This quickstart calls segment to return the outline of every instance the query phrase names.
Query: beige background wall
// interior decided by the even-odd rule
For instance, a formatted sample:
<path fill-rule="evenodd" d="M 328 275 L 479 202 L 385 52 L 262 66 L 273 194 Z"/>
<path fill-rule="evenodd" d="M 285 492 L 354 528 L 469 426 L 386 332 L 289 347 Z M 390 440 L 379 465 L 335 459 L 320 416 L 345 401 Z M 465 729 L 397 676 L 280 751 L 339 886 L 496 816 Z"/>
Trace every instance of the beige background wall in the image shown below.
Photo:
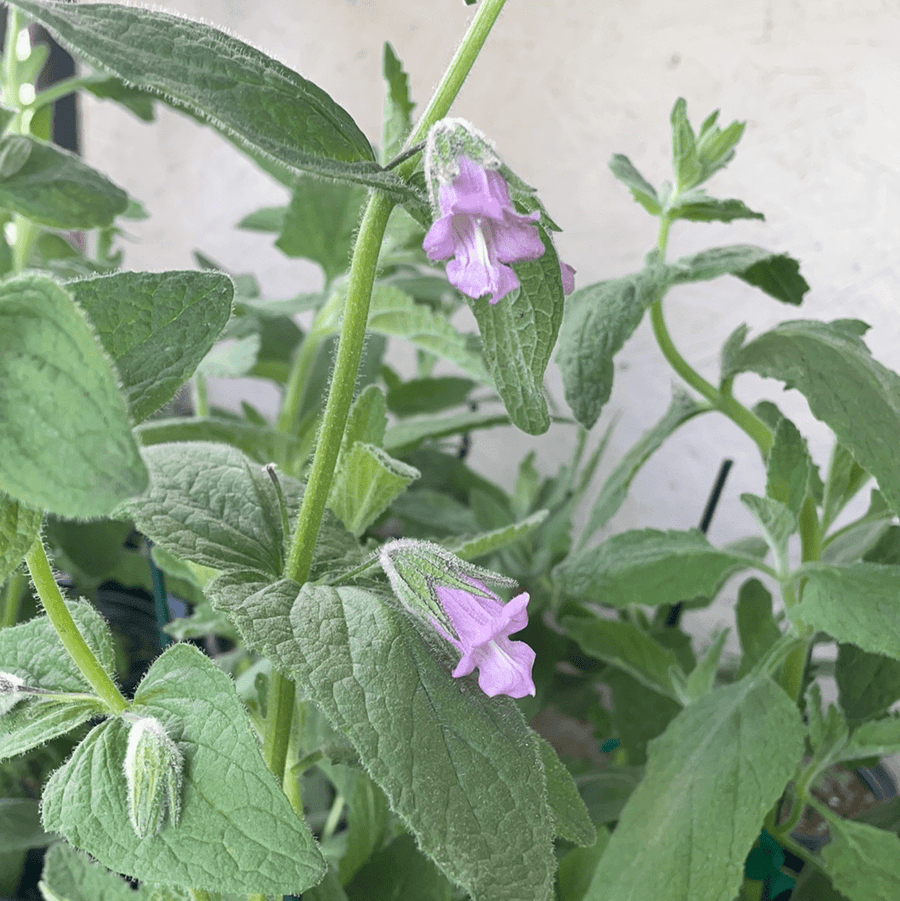
<path fill-rule="evenodd" d="M 565 230 L 557 245 L 583 284 L 633 270 L 656 238 L 653 223 L 612 178 L 605 165 L 613 152 L 625 152 L 655 184 L 668 175 L 668 114 L 676 97 L 684 95 L 695 123 L 717 107 L 725 120 L 747 119 L 747 132 L 731 168 L 710 183 L 712 193 L 739 197 L 768 216 L 767 224 L 683 225 L 672 233 L 672 255 L 720 243 L 754 242 L 798 256 L 811 287 L 804 315 L 825 319 L 855 316 L 874 324 L 869 343 L 881 361 L 900 369 L 900 4 L 893 0 L 747 0 L 739 5 L 701 0 L 511 0 L 455 110 L 492 135 L 508 163 L 539 190 L 550 212 Z M 145 203 L 153 218 L 134 228 L 126 262 L 134 269 L 191 266 L 190 250 L 198 247 L 234 271 L 255 270 L 268 294 L 276 297 L 315 287 L 317 269 L 281 258 L 266 239 L 235 231 L 232 225 L 258 206 L 282 202 L 285 196 L 215 134 L 163 109 L 156 126 L 144 126 L 109 104 L 86 103 L 85 146 L 89 158 Z M 472 12 L 457 0 L 165 0 L 166 8 L 214 23 L 265 49 L 327 90 L 375 141 L 379 132 L 382 42 L 389 39 L 410 73 L 413 95 L 423 105 Z M 640 477 L 614 528 L 646 526 L 684 528 L 696 524 L 717 467 L 726 454 L 737 461 L 710 538 L 717 542 L 735 538 L 750 528 L 737 494 L 761 489 L 761 468 L 749 440 L 727 423 L 704 418 L 688 426 Z M 714 380 L 720 343 L 742 320 L 759 329 L 797 313 L 734 280 L 674 291 L 667 302 L 670 327 L 684 355 Z M 604 472 L 668 404 L 672 380 L 645 324 L 619 357 L 616 390 L 600 427 L 614 411 L 621 413 Z M 497 473 L 523 445 L 538 447 L 540 467 L 549 472 L 573 440 L 572 430 L 557 426 L 553 438 L 527 442 L 502 431 L 476 439 L 475 463 Z M 743 376 L 736 393 L 750 403 L 763 394 L 778 401 L 812 438 L 819 461 L 825 463 L 824 429 L 812 420 L 801 397 L 782 394 L 779 384 Z M 563 397 L 555 373 L 550 390 Z"/>

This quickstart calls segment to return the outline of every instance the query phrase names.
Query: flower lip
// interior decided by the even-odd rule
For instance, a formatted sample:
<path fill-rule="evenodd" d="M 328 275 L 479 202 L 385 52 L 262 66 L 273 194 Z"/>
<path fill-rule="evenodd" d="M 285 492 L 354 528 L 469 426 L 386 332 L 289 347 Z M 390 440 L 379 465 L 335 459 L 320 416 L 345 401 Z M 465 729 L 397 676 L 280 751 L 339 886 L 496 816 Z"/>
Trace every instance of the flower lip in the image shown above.
<path fill-rule="evenodd" d="M 435 622 L 435 628 L 463 654 L 452 675 L 457 678 L 467 675 L 477 666 L 479 670 L 478 685 L 488 695 L 506 694 L 516 698 L 536 694 L 531 672 L 536 653 L 524 642 L 510 640 L 508 636 L 523 629 L 527 624 L 526 607 L 530 596 L 523 592 L 505 605 L 479 581 L 471 579 L 472 587 L 478 594 L 458 588 L 435 586 L 434 591 L 452 623 L 456 637 L 450 635 Z"/>

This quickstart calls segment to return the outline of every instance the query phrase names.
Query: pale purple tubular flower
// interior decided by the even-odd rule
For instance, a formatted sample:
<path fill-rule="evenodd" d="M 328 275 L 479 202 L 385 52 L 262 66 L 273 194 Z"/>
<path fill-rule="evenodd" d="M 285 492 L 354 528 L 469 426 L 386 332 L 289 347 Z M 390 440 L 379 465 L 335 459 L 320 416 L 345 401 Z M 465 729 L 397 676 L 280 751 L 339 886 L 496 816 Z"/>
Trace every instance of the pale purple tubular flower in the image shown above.
<path fill-rule="evenodd" d="M 524 642 L 510 640 L 508 636 L 526 627 L 528 619 L 526 609 L 530 596 L 526 593 L 520 594 L 505 604 L 479 581 L 471 579 L 474 592 L 435 585 L 434 590 L 458 637 L 451 636 L 433 620 L 436 629 L 463 654 L 451 675 L 456 678 L 470 674 L 476 666 L 479 670 L 478 684 L 485 694 L 492 697 L 501 693 L 516 698 L 535 694 L 535 686 L 531 675 L 536 652 Z"/>
<path fill-rule="evenodd" d="M 459 174 L 449 183 L 441 183 L 439 190 L 440 217 L 433 223 L 424 240 L 424 249 L 431 260 L 436 261 L 455 257 L 447 265 L 447 278 L 462 293 L 474 299 L 490 293 L 490 303 L 494 304 L 519 286 L 519 280 L 508 264 L 539 259 L 546 251 L 535 222 L 541 217 L 537 211 L 524 215 L 518 213 L 513 206 L 506 181 L 499 172 L 482 167 L 465 156 L 459 156 Z"/>

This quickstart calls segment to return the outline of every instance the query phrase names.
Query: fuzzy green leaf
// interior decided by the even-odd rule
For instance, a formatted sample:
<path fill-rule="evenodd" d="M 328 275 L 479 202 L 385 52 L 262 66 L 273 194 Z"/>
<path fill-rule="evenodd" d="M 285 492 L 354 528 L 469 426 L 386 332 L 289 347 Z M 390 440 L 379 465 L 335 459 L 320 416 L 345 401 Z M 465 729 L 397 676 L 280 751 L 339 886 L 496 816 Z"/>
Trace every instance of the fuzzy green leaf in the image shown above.
<path fill-rule="evenodd" d="M 557 836 L 572 843 L 583 847 L 591 845 L 596 840 L 596 831 L 571 775 L 559 758 L 553 747 L 544 738 L 538 738 L 539 747 L 547 782 L 548 797 L 554 821 L 554 829 Z"/>
<path fill-rule="evenodd" d="M 753 371 L 765 377 L 774 378 L 799 391 L 806 397 L 813 415 L 827 424 L 862 467 L 877 479 L 883 494 L 895 513 L 900 513 L 900 460 L 891 442 L 885 441 L 884 435 L 900 434 L 900 377 L 873 359 L 860 336 L 867 326 L 854 320 L 840 320 L 830 323 L 798 320 L 783 323 L 745 345 L 734 360 L 734 367 L 740 371 Z"/>
<path fill-rule="evenodd" d="M 77 157 L 56 147 L 23 135 L 8 135 L 0 140 L 0 156 L 7 157 L 14 147 L 21 163 L 10 173 L 0 179 L 0 207 L 16 212 L 40 224 L 59 229 L 87 229 L 111 225 L 115 217 L 125 212 L 128 206 L 127 194 L 101 174 L 84 163 Z"/>
<path fill-rule="evenodd" d="M 627 802 L 585 897 L 585 901 L 648 901 L 682 901 L 686 898 L 702 898 L 706 901 L 732 901 L 741 886 L 745 858 L 759 832 L 761 821 L 786 786 L 803 754 L 804 731 L 796 708 L 780 688 L 765 678 L 747 679 L 709 693 L 681 711 L 663 735 L 651 742 L 646 775 Z M 775 744 L 766 737 L 779 735 Z"/>
<path fill-rule="evenodd" d="M 513 267 L 521 286 L 494 305 L 485 298 L 469 302 L 482 336 L 484 357 L 495 385 L 514 424 L 528 434 L 541 434 L 549 428 L 550 418 L 544 391 L 543 378 L 562 323 L 564 298 L 559 262 L 552 244 L 544 231 L 539 229 L 545 249 L 543 256 L 534 261 L 518 263 Z"/>
<path fill-rule="evenodd" d="M 900 661 L 885 656 L 864 651 L 854 645 L 841 643 L 838 647 L 838 654 L 835 666 L 835 677 L 838 687 L 840 706 L 849 722 L 857 722 L 885 712 L 900 698 Z"/>
<path fill-rule="evenodd" d="M 4 582 L 7 576 L 17 569 L 24 556 L 31 547 L 39 532 L 42 521 L 41 513 L 31 509 L 5 496 L 0 493 L 0 585 Z"/>
<path fill-rule="evenodd" d="M 148 882 L 229 892 L 300 893 L 321 879 L 326 866 L 306 825 L 293 811 L 283 791 L 266 767 L 247 715 L 229 676 L 190 644 L 176 644 L 154 662 L 135 694 L 133 710 L 137 715 L 157 717 L 185 757 L 180 816 L 177 827 L 167 823 L 158 834 L 138 839 L 128 819 L 123 765 L 129 724 L 120 719 L 110 719 L 95 728 L 45 786 L 43 801 L 44 828 L 55 831 L 111 869 Z"/>
<path fill-rule="evenodd" d="M 418 470 L 392 457 L 379 447 L 361 442 L 355 442 L 341 458 L 338 469 L 329 497 L 329 506 L 352 534 L 358 536 L 387 509 L 395 498 L 404 492 L 409 485 L 421 475 Z"/>
<path fill-rule="evenodd" d="M 262 468 L 231 446 L 202 442 L 157 444 L 144 449 L 144 458 L 150 471 L 151 485 L 145 495 L 120 507 L 116 514 L 132 519 L 140 530 L 157 544 L 179 557 L 219 570 L 249 568 L 273 575 L 281 574 L 285 539 L 278 500 L 273 484 Z M 289 502 L 298 503 L 299 487 L 293 479 L 278 475 Z"/>
<path fill-rule="evenodd" d="M 505 413 L 489 409 L 480 409 L 475 411 L 466 410 L 461 412 L 448 414 L 424 414 L 401 419 L 387 428 L 384 439 L 384 448 L 394 454 L 407 453 L 426 440 L 431 440 L 464 433 L 480 429 L 509 424 L 509 418 Z"/>
<path fill-rule="evenodd" d="M 515 543 L 533 532 L 544 522 L 548 515 L 548 510 L 540 510 L 515 523 L 473 536 L 464 536 L 454 540 L 449 547 L 455 555 L 467 560 L 473 560 Z"/>
<path fill-rule="evenodd" d="M 152 901 L 153 888 L 149 886 L 141 886 L 136 890 L 120 876 L 94 861 L 87 855 L 63 843 L 58 843 L 49 850 L 46 857 L 39 887 L 46 901 Z"/>
<path fill-rule="evenodd" d="M 631 623 L 623 621 L 602 619 L 596 616 L 580 617 L 566 616 L 561 623 L 568 636 L 574 639 L 586 654 L 623 670 L 648 687 L 677 701 L 679 697 L 673 685 L 671 670 L 680 670 L 675 652 L 661 645 L 650 636 Z"/>
<path fill-rule="evenodd" d="M 756 577 L 743 582 L 739 590 L 735 612 L 738 635 L 743 656 L 742 671 L 748 671 L 761 660 L 782 634 L 773 616 L 772 595 Z"/>
<path fill-rule="evenodd" d="M 669 214 L 672 219 L 681 219 L 698 222 L 709 222 L 716 221 L 729 222 L 739 219 L 749 219 L 764 220 L 766 216 L 752 210 L 738 199 L 719 199 L 708 196 L 701 188 L 682 193 L 669 209 Z"/>
<path fill-rule="evenodd" d="M 799 305 L 810 286 L 800 274 L 798 262 L 786 254 L 779 254 L 751 245 L 733 245 L 709 249 L 687 257 L 679 258 L 669 267 L 673 284 L 711 280 L 727 274 L 732 275 L 785 303 Z"/>
<path fill-rule="evenodd" d="M 285 212 L 276 246 L 288 257 L 308 259 L 320 264 L 327 282 L 348 269 L 355 231 L 366 195 L 365 190 L 356 185 L 323 182 L 309 177 L 299 178 L 294 187 L 290 202 Z"/>
<path fill-rule="evenodd" d="M 618 279 L 600 282 L 578 289 L 567 299 L 556 360 L 561 369 L 566 399 L 576 418 L 586 428 L 591 428 L 596 422 L 611 393 L 614 373 L 613 359 L 639 325 L 648 306 L 656 299 L 658 286 L 652 273 L 646 272 Z"/>
<path fill-rule="evenodd" d="M 173 396 L 212 347 L 231 315 L 233 287 L 230 277 L 215 272 L 174 271 L 159 273 L 122 273 L 70 282 L 66 287 L 88 316 L 102 345 L 115 363 L 132 417 L 137 421 L 143 420 Z"/>
<path fill-rule="evenodd" d="M 102 3 L 72 5 L 54 0 L 22 0 L 15 5 L 45 27 L 78 56 L 125 81 L 128 85 L 159 95 L 161 99 L 211 125 L 261 162 L 294 176 L 308 172 L 326 178 L 359 183 L 388 190 L 403 198 L 417 196 L 397 176 L 378 167 L 370 144 L 348 113 L 320 88 L 257 49 L 210 26 L 159 11 Z"/>
<path fill-rule="evenodd" d="M 806 622 L 815 628 L 826 632 L 839 641 L 851 643 L 868 652 L 887 656 L 900 661 L 900 642 L 897 635 L 897 623 L 900 616 L 900 567 L 870 563 L 856 563 L 843 567 L 830 567 L 823 565 L 810 565 L 804 572 L 806 582 L 801 603 L 788 611 L 791 619 Z"/>
<path fill-rule="evenodd" d="M 40 616 L 25 623 L 0 630 L 0 670 L 19 677 L 29 686 L 47 690 L 74 693 L 93 693 L 91 688 L 68 653 L 47 617 Z M 105 708 L 100 700 L 90 701 L 64 702 L 49 696 L 37 695 L 20 702 L 0 718 L 0 760 L 15 756 L 68 732 L 95 716 Z M 83 637 L 108 673 L 115 673 L 115 655 L 111 634 L 104 620 L 87 602 L 78 601 L 69 605 L 70 612 Z"/>
<path fill-rule="evenodd" d="M 390 44 L 385 42 L 383 54 L 383 73 L 386 89 L 384 106 L 382 136 L 382 150 L 383 160 L 386 164 L 400 151 L 404 141 L 412 128 L 412 112 L 415 106 L 410 97 L 408 77 L 400 61 Z"/>
<path fill-rule="evenodd" d="M 45 833 L 41 825 L 39 813 L 39 800 L 32 798 L 2 798 L 0 802 L 0 838 L 4 852 L 15 851 L 44 847 L 52 843 L 56 838 Z"/>
<path fill-rule="evenodd" d="M 698 530 L 662 532 L 648 529 L 631 531 L 615 535 L 598 546 L 578 551 L 554 569 L 555 580 L 566 593 L 609 606 L 623 607 L 633 604 L 651 605 L 672 604 L 704 596 L 713 596 L 730 575 L 753 564 L 748 558 L 713 547 Z"/>
<path fill-rule="evenodd" d="M 514 702 L 505 697 L 487 698 L 470 679 L 452 680 L 449 673 L 455 661 L 449 646 L 433 635 L 426 639 L 416 624 L 377 595 L 358 589 L 300 586 L 285 579 L 269 585 L 254 574 L 235 574 L 218 578 L 208 589 L 214 604 L 231 616 L 248 645 L 266 654 L 316 702 L 334 726 L 351 740 L 371 778 L 383 789 L 393 809 L 416 836 L 421 849 L 478 901 L 549 901 L 555 865 L 551 849 L 552 819 L 545 798 L 545 779 L 536 738 L 526 726 Z"/>
<path fill-rule="evenodd" d="M 821 850 L 824 868 L 835 888 L 851 901 L 870 901 L 895 897 L 900 880 L 900 838 L 895 834 L 877 829 L 871 826 L 830 816 L 829 824 L 832 840 Z"/>
<path fill-rule="evenodd" d="M 87 518 L 107 514 L 121 500 L 140 493 L 147 486 L 147 474 L 131 431 L 125 403 L 117 388 L 115 376 L 85 317 L 66 291 L 48 278 L 29 274 L 0 284 L 0 422 L 0 490 L 32 507 L 48 510 L 61 516 Z"/>
<path fill-rule="evenodd" d="M 629 188 L 635 200 L 653 215 L 658 215 L 662 209 L 655 189 L 638 171 L 631 162 L 629 158 L 621 154 L 614 154 L 607 164 L 615 177 Z"/>

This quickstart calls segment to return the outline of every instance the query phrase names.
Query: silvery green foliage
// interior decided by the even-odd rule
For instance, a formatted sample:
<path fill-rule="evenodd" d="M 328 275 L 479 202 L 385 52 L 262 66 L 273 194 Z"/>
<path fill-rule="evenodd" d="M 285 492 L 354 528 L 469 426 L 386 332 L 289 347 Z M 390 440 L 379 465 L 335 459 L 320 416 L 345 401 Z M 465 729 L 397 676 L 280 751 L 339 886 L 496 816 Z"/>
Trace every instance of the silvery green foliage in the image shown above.
<path fill-rule="evenodd" d="M 323 289 L 287 299 L 268 298 L 245 260 L 229 273 L 198 252 L 199 271 L 129 273 L 117 241 L 142 204 L 101 172 L 31 133 L 47 95 L 21 106 L 47 55 L 24 42 L 0 69 L 0 420 L 0 849 L 0 895 L 16 856 L 51 843 L 40 888 L 47 901 L 221 901 L 298 893 L 311 900 L 532 901 L 720 901 L 777 894 L 788 875 L 759 876 L 763 847 L 798 851 L 789 828 L 772 820 L 818 805 L 832 841 L 809 860 L 796 897 L 868 901 L 897 895 L 898 823 L 889 804 L 851 822 L 820 804 L 819 779 L 832 767 L 900 752 L 897 587 L 900 583 L 900 377 L 871 355 L 859 320 L 780 322 L 758 335 L 739 324 L 720 351 L 718 373 L 698 373 L 676 348 L 662 313 L 699 282 L 756 289 L 762 301 L 800 306 L 809 287 L 792 256 L 741 240 L 667 259 L 669 231 L 694 223 L 764 219 L 739 198 L 713 196 L 712 178 L 733 159 L 745 122 L 691 124 L 683 98 L 671 109 L 671 173 L 660 179 L 616 153 L 609 170 L 660 228 L 640 267 L 571 289 L 539 192 L 505 164 L 503 138 L 450 114 L 416 134 L 410 78 L 390 45 L 384 48 L 385 104 L 379 151 L 337 99 L 265 53 L 206 24 L 133 5 L 15 0 L 7 20 L 40 23 L 92 68 L 71 82 L 150 121 L 164 103 L 215 129 L 291 191 L 283 204 L 249 213 L 240 224 L 323 271 Z M 616 516 L 643 468 L 679 428 L 706 415 L 726 415 L 761 452 L 763 480 L 740 495 L 758 533 L 724 548 L 689 519 L 617 531 Z M 109 582 L 181 598 L 193 609 L 165 633 L 235 645 L 213 659 L 182 640 L 156 657 L 120 713 L 112 713 L 124 651 L 91 602 L 71 599 Z M 601 439 L 588 433 L 607 412 L 620 355 L 646 318 L 675 374 L 687 383 L 619 460 L 599 466 L 613 426 L 607 415 Z M 502 424 L 536 436 L 551 428 L 573 456 L 548 476 L 542 449 L 524 456 L 508 433 L 502 463 L 516 478 L 475 471 L 466 454 L 486 430 Z M 829 462 L 816 459 L 803 425 L 766 400 L 750 410 L 740 403 L 745 372 L 795 388 L 836 438 Z M 529 698 L 495 697 L 469 665 L 485 647 L 498 667 L 510 633 L 529 649 Z M 284 400 L 275 420 L 248 403 L 232 413 L 207 402 L 207 378 L 264 378 Z M 425 249 L 481 264 L 516 230 L 526 230 L 507 253 L 505 282 L 479 294 L 483 272 L 450 282 Z M 699 642 L 681 613 L 725 599 L 735 575 L 737 651 L 723 632 Z M 40 593 L 48 615 L 32 615 L 25 567 L 46 544 L 73 597 Z M 528 723 L 556 723 L 564 714 L 588 731 L 586 756 L 564 759 Z M 837 702 L 823 710 L 815 646 L 837 642 Z M 459 252 L 460 216 L 485 217 L 492 198 L 508 231 L 477 221 L 481 243 Z M 322 412 L 337 358 L 346 362 L 346 417 Z M 551 402 L 543 382 L 554 351 L 571 417 Z M 378 247 L 364 244 L 369 212 L 396 203 Z M 453 628 L 466 602 L 498 629 Z M 394 367 L 399 340 L 416 353 L 411 378 Z M 441 191 L 470 206 L 441 208 Z M 457 315 L 468 304 L 478 333 Z M 865 488 L 869 507 L 850 513 Z M 90 232 L 82 248 L 67 232 Z"/>

